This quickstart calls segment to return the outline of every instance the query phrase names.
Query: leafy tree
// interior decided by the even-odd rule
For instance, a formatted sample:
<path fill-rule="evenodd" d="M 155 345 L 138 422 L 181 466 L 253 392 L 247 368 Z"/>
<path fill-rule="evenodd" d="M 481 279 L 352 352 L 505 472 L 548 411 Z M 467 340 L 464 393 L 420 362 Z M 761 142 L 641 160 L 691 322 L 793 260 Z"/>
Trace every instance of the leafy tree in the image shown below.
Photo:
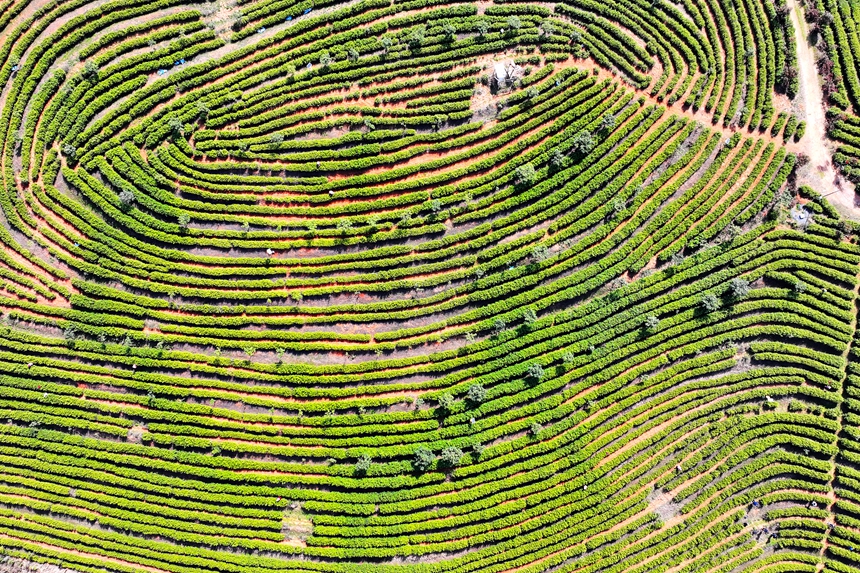
<path fill-rule="evenodd" d="M 518 31 L 522 25 L 521 20 L 515 14 L 507 18 L 506 23 L 507 27 L 514 32 Z"/>
<path fill-rule="evenodd" d="M 457 466 L 463 457 L 465 455 L 460 448 L 453 446 L 448 446 L 443 449 L 440 455 L 440 461 L 445 465 L 449 467 Z"/>
<path fill-rule="evenodd" d="M 443 30 L 445 37 L 447 41 L 452 41 L 456 38 L 456 34 L 457 30 L 453 23 L 447 21 L 443 26 Z"/>
<path fill-rule="evenodd" d="M 427 470 L 432 464 L 435 458 L 431 450 L 423 446 L 421 446 L 416 450 L 412 464 L 414 469 L 422 472 Z"/>
<path fill-rule="evenodd" d="M 408 43 L 410 47 L 414 49 L 420 47 L 423 43 L 425 38 L 426 32 L 426 26 L 420 25 L 412 29 L 408 36 Z"/>
<path fill-rule="evenodd" d="M 803 294 L 807 289 L 807 285 L 803 282 L 798 280 L 794 283 L 793 288 L 793 292 L 797 295 Z"/>
<path fill-rule="evenodd" d="M 533 363 L 528 366 L 527 373 L 528 378 L 539 382 L 544 378 L 545 372 L 541 364 Z"/>
<path fill-rule="evenodd" d="M 658 328 L 660 323 L 660 319 L 654 315 L 650 315 L 645 319 L 644 324 L 646 330 L 650 331 L 654 331 Z"/>
<path fill-rule="evenodd" d="M 540 29 L 545 36 L 551 36 L 555 31 L 555 27 L 550 20 L 544 20 L 540 25 Z"/>
<path fill-rule="evenodd" d="M 181 213 L 178 218 L 178 224 L 183 230 L 187 230 L 191 220 L 190 215 L 186 213 Z"/>
<path fill-rule="evenodd" d="M 489 24 L 485 21 L 483 20 L 478 23 L 477 28 L 478 34 L 481 38 L 482 37 L 486 36 L 489 31 Z"/>
<path fill-rule="evenodd" d="M 438 406 L 443 409 L 447 411 L 451 410 L 453 406 L 455 401 L 452 395 L 448 393 L 446 393 L 439 396 L 437 400 Z"/>
<path fill-rule="evenodd" d="M 470 386 L 467 392 L 467 398 L 471 403 L 479 404 L 485 401 L 487 397 L 487 390 L 480 384 L 475 383 Z"/>
<path fill-rule="evenodd" d="M 550 255 L 550 251 L 546 245 L 536 245 L 532 250 L 532 255 L 533 259 L 537 262 L 541 262 L 547 259 Z"/>
<path fill-rule="evenodd" d="M 749 294 L 750 290 L 750 286 L 749 282 L 741 278 L 736 278 L 731 280 L 729 286 L 731 292 L 732 298 L 739 300 L 745 299 Z"/>
<path fill-rule="evenodd" d="M 550 153 L 549 163 L 551 168 L 554 170 L 559 170 L 564 166 L 565 158 L 564 154 L 558 148 L 554 148 Z"/>
<path fill-rule="evenodd" d="M 524 187 L 530 185 L 534 181 L 536 174 L 533 166 L 527 163 L 517 168 L 515 172 L 515 181 L 518 186 Z"/>
<path fill-rule="evenodd" d="M 320 65 L 324 68 L 328 68 L 334 61 L 332 57 L 328 51 L 323 51 L 320 56 L 320 60 L 319 61 Z"/>
<path fill-rule="evenodd" d="M 537 320 L 537 315 L 533 308 L 527 308 L 523 313 L 523 319 L 524 323 L 527 327 L 531 327 Z"/>
<path fill-rule="evenodd" d="M 350 48 L 347 53 L 348 60 L 351 62 L 357 62 L 360 56 L 359 52 L 354 48 Z"/>
<path fill-rule="evenodd" d="M 118 198 L 120 202 L 120 207 L 124 210 L 129 210 L 134 203 L 136 199 L 134 194 L 131 190 L 125 189 L 118 194 Z"/>
<path fill-rule="evenodd" d="M 360 456 L 357 461 L 355 467 L 355 473 L 363 475 L 367 473 L 371 466 L 372 462 L 372 458 L 366 454 Z"/>
<path fill-rule="evenodd" d="M 575 360 L 575 354 L 571 351 L 567 352 L 562 356 L 562 360 L 565 365 L 570 365 L 571 363 L 572 365 Z"/>
<path fill-rule="evenodd" d="M 533 422 L 530 427 L 529 433 L 534 437 L 538 437 L 541 432 L 543 428 L 539 423 L 535 422 Z"/>
<path fill-rule="evenodd" d="M 493 330 L 495 335 L 499 335 L 508 327 L 504 319 L 499 318 L 494 321 Z"/>
<path fill-rule="evenodd" d="M 90 60 L 85 63 L 83 75 L 89 80 L 93 82 L 97 80 L 99 75 L 99 67 L 94 61 Z"/>
<path fill-rule="evenodd" d="M 184 136 L 184 127 L 182 122 L 179 118 L 175 116 L 171 116 L 167 121 L 167 125 L 171 133 L 175 137 Z"/>
<path fill-rule="evenodd" d="M 573 138 L 571 142 L 573 151 L 582 155 L 586 155 L 594 148 L 595 144 L 594 138 L 590 132 L 586 130 L 584 130 L 577 133 Z"/>
<path fill-rule="evenodd" d="M 62 147 L 62 152 L 67 158 L 70 163 L 73 163 L 76 159 L 76 147 L 70 143 L 65 143 Z"/>
<path fill-rule="evenodd" d="M 714 312 L 720 308 L 720 302 L 716 295 L 712 293 L 708 293 L 703 295 L 701 299 L 701 305 L 705 310 L 707 312 Z"/>
<path fill-rule="evenodd" d="M 599 131 L 606 133 L 610 132 L 615 129 L 617 120 L 616 116 L 612 114 L 605 114 L 601 119 L 599 126 Z"/>

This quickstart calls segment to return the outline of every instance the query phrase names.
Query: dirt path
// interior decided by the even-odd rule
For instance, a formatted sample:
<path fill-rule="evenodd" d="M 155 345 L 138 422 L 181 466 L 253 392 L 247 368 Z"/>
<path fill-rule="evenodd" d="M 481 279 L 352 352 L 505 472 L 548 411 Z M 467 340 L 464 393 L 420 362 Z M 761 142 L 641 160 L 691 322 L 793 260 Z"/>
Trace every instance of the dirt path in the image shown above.
<path fill-rule="evenodd" d="M 798 170 L 798 184 L 808 185 L 826 197 L 842 215 L 854 219 L 860 219 L 860 202 L 850 183 L 840 176 L 833 164 L 832 153 L 826 135 L 825 105 L 816 66 L 816 55 L 814 49 L 807 40 L 808 32 L 801 9 L 796 0 L 788 0 L 787 4 L 791 9 L 791 21 L 795 31 L 795 39 L 798 56 L 798 70 L 801 89 L 797 99 L 801 110 L 801 118 L 806 120 L 806 131 L 800 142 L 800 151 L 810 157 L 809 164 Z"/>

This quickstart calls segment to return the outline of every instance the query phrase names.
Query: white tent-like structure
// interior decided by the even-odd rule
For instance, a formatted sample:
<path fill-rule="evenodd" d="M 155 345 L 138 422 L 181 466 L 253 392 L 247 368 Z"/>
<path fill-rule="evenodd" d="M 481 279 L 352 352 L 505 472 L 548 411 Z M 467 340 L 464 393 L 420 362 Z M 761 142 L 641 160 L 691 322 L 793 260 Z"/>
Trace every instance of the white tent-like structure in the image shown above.
<path fill-rule="evenodd" d="M 498 87 L 504 86 L 508 78 L 507 70 L 503 62 L 496 62 L 494 68 L 494 79 Z"/>

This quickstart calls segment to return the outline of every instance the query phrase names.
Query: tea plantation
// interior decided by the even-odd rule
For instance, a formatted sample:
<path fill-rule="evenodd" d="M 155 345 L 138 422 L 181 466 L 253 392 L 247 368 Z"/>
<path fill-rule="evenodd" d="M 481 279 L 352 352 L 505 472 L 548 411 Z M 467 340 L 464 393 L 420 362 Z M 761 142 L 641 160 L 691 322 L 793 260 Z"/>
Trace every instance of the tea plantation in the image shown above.
<path fill-rule="evenodd" d="M 729 573 L 860 572 L 860 223 L 854 184 L 860 181 L 860 3 L 844 0 L 276 0 L 0 0 L 0 572 L 61 567 L 80 573 Z"/>

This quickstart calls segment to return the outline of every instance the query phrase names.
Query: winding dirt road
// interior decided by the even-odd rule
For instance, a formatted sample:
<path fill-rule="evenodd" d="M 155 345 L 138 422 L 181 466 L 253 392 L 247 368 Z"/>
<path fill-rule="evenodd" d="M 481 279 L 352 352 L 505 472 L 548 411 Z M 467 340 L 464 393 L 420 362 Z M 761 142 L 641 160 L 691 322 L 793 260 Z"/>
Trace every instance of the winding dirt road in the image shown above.
<path fill-rule="evenodd" d="M 798 70 L 801 89 L 796 100 L 800 109 L 800 115 L 807 123 L 804 136 L 799 143 L 800 150 L 811 158 L 809 164 L 798 170 L 798 184 L 807 185 L 826 196 L 828 201 L 843 215 L 860 221 L 860 205 L 852 184 L 839 175 L 833 164 L 832 157 L 833 153 L 826 135 L 825 105 L 817 70 L 815 49 L 808 43 L 808 31 L 801 9 L 796 0 L 788 0 L 787 4 L 791 9 L 791 21 L 795 31 L 795 38 L 798 57 Z"/>

